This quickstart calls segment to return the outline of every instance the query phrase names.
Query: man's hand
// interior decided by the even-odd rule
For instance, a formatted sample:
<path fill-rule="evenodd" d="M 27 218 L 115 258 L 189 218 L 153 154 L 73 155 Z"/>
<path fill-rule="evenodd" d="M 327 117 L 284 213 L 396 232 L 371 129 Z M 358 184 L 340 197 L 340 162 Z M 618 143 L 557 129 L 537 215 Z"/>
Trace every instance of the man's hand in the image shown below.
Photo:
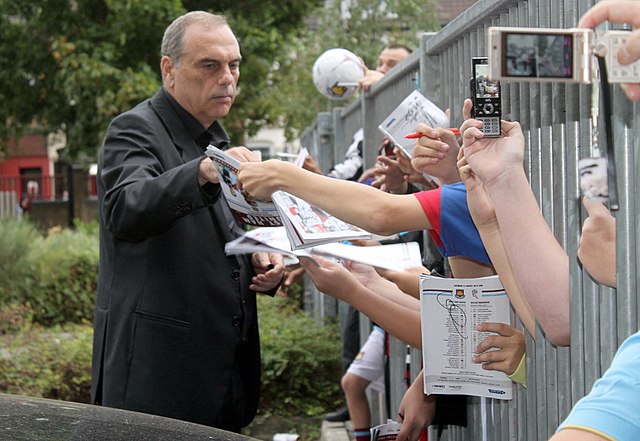
<path fill-rule="evenodd" d="M 254 291 L 259 292 L 268 292 L 274 289 L 280 283 L 284 276 L 284 262 L 282 254 L 273 253 L 257 252 L 252 255 L 252 262 L 256 275 L 252 278 L 252 282 L 249 288 Z"/>
<path fill-rule="evenodd" d="M 306 273 L 311 279 L 319 291 L 345 301 L 349 303 L 350 297 L 362 285 L 357 278 L 341 265 L 318 256 L 310 257 L 306 257 L 300 256 L 300 262 Z"/>
<path fill-rule="evenodd" d="M 412 152 L 412 158 L 411 163 L 414 169 L 422 173 L 426 173 L 430 175 L 436 176 L 446 183 L 452 183 L 459 180 L 455 165 L 457 154 L 460 148 L 458 141 L 452 131 L 442 128 L 432 128 L 422 123 L 418 123 L 416 127 L 416 131 L 425 135 L 416 140 Z M 441 165 L 440 162 L 448 162 L 449 166 Z"/>
<path fill-rule="evenodd" d="M 306 156 L 304 160 L 302 168 L 317 174 L 323 174 L 322 170 L 320 168 L 314 158 L 310 156 Z"/>
<path fill-rule="evenodd" d="M 238 184 L 258 200 L 269 200 L 273 192 L 281 189 L 281 182 L 289 172 L 288 170 L 297 169 L 295 165 L 289 162 L 277 160 L 269 160 L 261 162 L 245 162 L 241 163 L 238 173 Z"/>
<path fill-rule="evenodd" d="M 304 268 L 299 264 L 294 264 L 292 265 L 287 265 L 285 268 L 285 275 L 277 294 L 283 297 L 288 297 L 289 292 L 292 287 L 300 278 L 304 273 Z"/>
<path fill-rule="evenodd" d="M 587 197 L 583 197 L 583 204 L 589 214 L 583 224 L 578 251 L 578 257 L 583 266 L 596 281 L 611 287 L 616 287 L 616 220 L 602 203 L 593 201 Z"/>
<path fill-rule="evenodd" d="M 420 274 L 430 274 L 430 270 L 423 266 L 409 268 L 403 271 L 397 271 L 377 268 L 376 271 L 388 280 L 396 284 L 400 290 L 416 298 L 420 299 Z"/>
<path fill-rule="evenodd" d="M 435 408 L 436 406 L 435 395 L 428 396 L 424 394 L 423 372 L 421 371 L 404 395 L 398 410 L 398 422 L 402 422 L 402 428 L 396 437 L 396 441 L 419 441 L 422 430 L 431 424 L 435 416 Z"/>
<path fill-rule="evenodd" d="M 200 162 L 198 179 L 199 181 L 199 185 L 202 186 L 209 182 L 216 184 L 220 183 L 219 182 L 218 174 L 214 165 L 210 158 L 206 157 Z M 259 161 L 259 158 L 252 152 L 245 147 L 240 146 L 231 148 L 225 151 L 225 153 L 241 162 L 248 162 Z"/>
<path fill-rule="evenodd" d="M 359 81 L 359 85 L 362 90 L 366 91 L 370 90 L 371 86 L 378 82 L 384 75 L 384 74 L 375 70 L 371 70 L 367 69 L 363 78 Z"/>
<path fill-rule="evenodd" d="M 618 51 L 616 55 L 619 63 L 625 65 L 632 63 L 640 59 L 640 25 L 640 3 L 636 1 L 630 1 L 617 0 L 613 1 L 600 1 L 586 12 L 579 21 L 578 27 L 583 28 L 593 28 L 605 21 L 612 23 L 625 24 L 631 24 L 635 30 L 627 37 L 626 42 Z M 640 100 L 640 84 L 622 84 L 621 86 L 628 98 L 634 101 Z"/>
<path fill-rule="evenodd" d="M 399 165 L 398 159 L 396 159 L 384 156 L 380 156 L 377 158 L 380 165 L 377 181 L 380 185 L 373 185 L 380 188 L 380 189 L 389 193 L 400 194 L 404 194 L 407 192 L 408 184 L 405 179 L 406 174 L 401 169 Z"/>
<path fill-rule="evenodd" d="M 481 179 L 485 186 L 489 186 L 501 178 L 515 172 L 523 173 L 524 149 L 525 145 L 524 138 L 520 125 L 516 122 L 501 121 L 501 138 L 485 138 L 484 134 L 480 129 L 483 124 L 480 120 L 468 118 L 461 127 L 464 155 L 475 175 Z M 471 100 L 466 99 L 465 104 L 465 117 L 470 114 Z"/>

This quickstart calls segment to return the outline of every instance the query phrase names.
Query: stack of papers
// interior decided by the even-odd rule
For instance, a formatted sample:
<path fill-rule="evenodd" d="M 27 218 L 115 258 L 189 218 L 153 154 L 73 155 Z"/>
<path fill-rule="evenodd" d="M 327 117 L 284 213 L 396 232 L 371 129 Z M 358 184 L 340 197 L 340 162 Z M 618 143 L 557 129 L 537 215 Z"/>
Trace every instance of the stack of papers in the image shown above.
<path fill-rule="evenodd" d="M 319 255 L 331 258 L 335 258 L 357 262 L 384 269 L 399 271 L 422 266 L 419 243 L 414 242 L 362 247 L 349 244 L 334 242 L 301 249 L 293 249 L 288 239 L 286 229 L 282 227 L 255 228 L 237 239 L 226 244 L 225 250 L 228 255 L 258 252 L 276 252 L 288 255 L 293 257 Z"/>

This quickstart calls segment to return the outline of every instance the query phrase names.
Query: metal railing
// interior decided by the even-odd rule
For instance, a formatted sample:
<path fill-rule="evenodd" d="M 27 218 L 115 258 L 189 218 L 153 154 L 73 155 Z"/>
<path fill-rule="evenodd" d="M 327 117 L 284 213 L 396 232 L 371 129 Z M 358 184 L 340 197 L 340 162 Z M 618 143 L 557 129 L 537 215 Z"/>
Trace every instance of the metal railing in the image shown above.
<path fill-rule="evenodd" d="M 527 388 L 516 385 L 512 401 L 487 400 L 484 413 L 480 399 L 470 398 L 468 427 L 446 428 L 441 440 L 476 440 L 486 433 L 491 440 L 546 440 L 568 414 L 572 406 L 589 391 L 594 382 L 608 367 L 619 344 L 638 329 L 638 240 L 635 233 L 640 217 L 634 196 L 638 187 L 635 147 L 640 143 L 640 125 L 636 124 L 639 109 L 624 96 L 619 87 L 612 87 L 615 154 L 620 209 L 615 212 L 617 233 L 617 290 L 595 284 L 580 267 L 576 256 L 581 225 L 586 215 L 582 208 L 579 196 L 578 160 L 592 155 L 593 131 L 591 124 L 591 86 L 575 85 L 502 82 L 503 116 L 520 122 L 525 133 L 526 145 L 525 169 L 545 219 L 570 258 L 571 322 L 572 344 L 567 348 L 556 348 L 547 341 L 540 328 L 535 342 L 527 333 Z M 480 0 L 439 32 L 423 36 L 420 48 L 355 102 L 342 109 L 335 109 L 331 117 L 319 116 L 319 122 L 307 129 L 301 142 L 314 139 L 330 139 L 333 147 L 315 152 L 333 155 L 322 160 L 326 163 L 340 162 L 354 132 L 360 127 L 365 127 L 364 154 L 366 167 L 373 165 L 381 136 L 376 126 L 416 87 L 442 109 L 450 109 L 452 128 L 462 123 L 462 102 L 469 94 L 472 56 L 486 56 L 485 31 L 491 25 L 568 28 L 575 26 L 579 18 L 594 2 L 590 1 L 512 0 Z M 391 366 L 390 414 L 394 415 L 406 388 L 403 382 L 405 346 L 396 340 L 392 345 Z M 417 353 L 412 362 L 414 375 L 420 370 Z M 536 263 L 531 261 L 531 270 L 536 272 Z M 430 428 L 431 439 L 437 438 Z"/>

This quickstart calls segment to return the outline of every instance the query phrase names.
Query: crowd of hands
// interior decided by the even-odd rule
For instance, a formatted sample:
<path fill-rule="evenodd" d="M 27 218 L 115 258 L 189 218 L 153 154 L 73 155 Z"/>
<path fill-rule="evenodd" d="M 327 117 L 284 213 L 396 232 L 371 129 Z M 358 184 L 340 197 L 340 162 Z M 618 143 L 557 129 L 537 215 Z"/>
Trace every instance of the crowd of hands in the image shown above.
<path fill-rule="evenodd" d="M 415 141 L 410 160 L 396 150 L 395 156 L 379 155 L 375 166 L 362 174 L 360 181 L 373 178 L 372 186 L 386 192 L 405 195 L 410 184 L 426 189 L 437 187 L 433 175 L 441 185 L 462 180 L 465 184 L 469 211 L 522 323 L 534 338 L 538 322 L 547 339 L 556 345 L 569 345 L 569 259 L 543 218 L 524 171 L 525 138 L 519 122 L 502 121 L 500 138 L 484 137 L 481 121 L 471 118 L 471 100 L 465 100 L 459 138 L 450 130 L 418 124 L 415 129 L 424 135 Z M 285 296 L 302 273 L 306 273 L 319 290 L 351 304 L 395 336 L 418 348 L 422 345 L 419 327 L 419 273 L 429 273 L 429 268 L 419 267 L 402 272 L 378 269 L 354 262 L 338 263 L 318 257 L 309 258 L 301 257 L 298 265 L 285 268 L 278 258 L 270 256 L 262 262 L 256 260 L 253 265 L 258 269 L 253 288 L 259 291 L 265 280 L 284 275 L 278 294 Z M 596 282 L 616 287 L 615 219 L 604 204 L 586 198 L 582 201 L 587 214 L 581 233 L 578 255 L 581 265 Z M 525 352 L 524 332 L 512 326 L 500 323 L 484 323 L 477 330 L 494 334 L 476 347 L 474 361 L 487 370 L 498 370 L 510 375 L 516 370 Z M 398 439 L 418 440 L 420 431 L 434 419 L 435 397 L 423 395 L 422 375 L 418 375 L 401 402 L 398 412 L 404 424 Z M 243 188 L 258 198 L 268 200 L 272 192 L 280 189 L 276 177 L 291 170 L 284 161 L 271 160 L 262 163 L 245 162 L 240 166 L 239 179 Z M 640 2 L 616 1 L 599 2 L 580 19 L 579 27 L 593 28 L 601 22 L 628 23 L 640 28 Z M 640 29 L 633 32 L 618 54 L 619 63 L 628 64 L 640 58 Z M 626 84 L 621 86 L 630 100 L 640 100 L 640 84 Z M 236 154 L 246 161 L 252 161 L 247 150 L 240 147 Z M 321 172 L 311 157 L 304 166 L 309 170 Z M 531 262 L 536 262 L 536 271 L 531 271 Z"/>

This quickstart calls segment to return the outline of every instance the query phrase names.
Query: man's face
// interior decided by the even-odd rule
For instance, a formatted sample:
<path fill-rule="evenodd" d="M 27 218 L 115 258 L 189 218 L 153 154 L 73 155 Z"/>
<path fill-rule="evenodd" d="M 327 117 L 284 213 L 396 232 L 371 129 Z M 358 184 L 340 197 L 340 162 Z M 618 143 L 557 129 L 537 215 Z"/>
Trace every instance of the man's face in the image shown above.
<path fill-rule="evenodd" d="M 385 74 L 410 54 L 406 50 L 401 48 L 392 49 L 386 48 L 388 49 L 383 50 L 378 58 L 376 70 L 381 73 Z"/>
<path fill-rule="evenodd" d="M 205 127 L 209 127 L 214 121 L 227 115 L 235 99 L 236 88 L 240 73 L 239 68 L 241 58 L 239 45 L 229 26 L 210 27 L 199 24 L 194 24 L 187 28 L 184 37 L 184 49 L 182 57 L 178 65 L 169 56 L 164 56 L 161 62 L 164 86 L 177 101 Z"/>

